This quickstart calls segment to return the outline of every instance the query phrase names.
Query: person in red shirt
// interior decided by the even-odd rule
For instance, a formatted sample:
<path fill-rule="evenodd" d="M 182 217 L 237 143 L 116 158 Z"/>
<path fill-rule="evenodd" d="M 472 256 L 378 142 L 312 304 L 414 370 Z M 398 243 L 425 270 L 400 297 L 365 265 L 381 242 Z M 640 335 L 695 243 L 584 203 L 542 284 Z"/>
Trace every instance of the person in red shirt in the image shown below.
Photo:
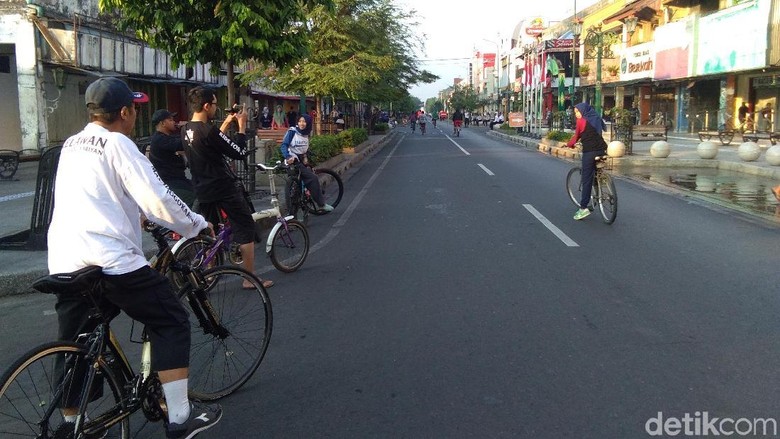
<path fill-rule="evenodd" d="M 581 220 L 590 215 L 589 205 L 596 166 L 595 158 L 606 154 L 607 145 L 603 138 L 602 133 L 606 127 L 602 119 L 591 105 L 585 103 L 575 105 L 574 114 L 576 118 L 576 126 L 575 133 L 567 144 L 568 147 L 573 148 L 578 139 L 582 145 L 581 183 L 582 189 L 580 207 L 574 215 L 574 220 Z"/>

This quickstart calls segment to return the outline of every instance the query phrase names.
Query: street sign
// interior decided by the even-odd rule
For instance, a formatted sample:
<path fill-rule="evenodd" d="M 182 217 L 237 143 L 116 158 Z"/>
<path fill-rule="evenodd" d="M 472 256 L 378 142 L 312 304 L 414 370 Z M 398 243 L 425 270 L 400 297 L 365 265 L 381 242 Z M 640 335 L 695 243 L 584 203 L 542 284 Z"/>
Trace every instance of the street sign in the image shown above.
<path fill-rule="evenodd" d="M 523 112 L 509 112 L 508 117 L 509 127 L 525 127 L 526 123 L 525 121 L 525 117 Z"/>

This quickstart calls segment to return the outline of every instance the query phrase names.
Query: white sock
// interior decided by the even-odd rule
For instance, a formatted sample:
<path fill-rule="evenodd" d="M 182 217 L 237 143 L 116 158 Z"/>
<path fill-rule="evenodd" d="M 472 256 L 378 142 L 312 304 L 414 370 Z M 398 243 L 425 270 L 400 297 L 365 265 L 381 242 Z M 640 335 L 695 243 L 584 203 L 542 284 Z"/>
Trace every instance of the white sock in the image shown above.
<path fill-rule="evenodd" d="M 168 419 L 169 423 L 182 424 L 187 420 L 190 414 L 190 404 L 187 393 L 188 387 L 188 380 L 187 378 L 171 382 L 162 384 L 164 394 L 168 411 Z"/>

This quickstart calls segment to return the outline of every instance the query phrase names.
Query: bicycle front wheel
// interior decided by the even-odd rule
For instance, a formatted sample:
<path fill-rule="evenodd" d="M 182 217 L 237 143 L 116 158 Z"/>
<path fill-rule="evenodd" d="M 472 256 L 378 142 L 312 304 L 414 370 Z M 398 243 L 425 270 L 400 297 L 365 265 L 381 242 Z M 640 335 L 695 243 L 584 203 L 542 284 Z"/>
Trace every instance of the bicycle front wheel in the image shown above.
<path fill-rule="evenodd" d="M 597 181 L 598 189 L 599 209 L 605 223 L 610 224 L 614 223 L 617 213 L 618 203 L 616 190 L 612 178 L 606 172 L 602 172 Z"/>
<path fill-rule="evenodd" d="M 334 207 L 337 207 L 343 197 L 344 187 L 341 177 L 333 170 L 325 168 L 318 168 L 314 170 L 314 172 L 320 180 L 320 185 L 325 203 Z M 327 212 L 318 211 L 316 204 L 312 203 L 314 207 L 312 213 L 316 215 L 321 215 Z"/>
<path fill-rule="evenodd" d="M 279 270 L 286 273 L 290 273 L 295 271 L 302 266 L 309 252 L 309 237 L 306 227 L 300 222 L 296 220 L 289 220 L 278 229 L 272 240 L 271 248 L 268 254 L 273 265 Z"/>
<path fill-rule="evenodd" d="M 190 267 L 198 256 L 204 257 L 207 250 L 211 243 L 199 237 L 195 237 L 186 241 L 178 248 L 173 256 L 175 261 L 185 263 Z M 213 258 L 206 266 L 198 268 L 205 269 L 220 266 L 225 264 L 226 256 L 224 250 L 219 248 Z M 176 290 L 180 290 L 184 286 L 187 281 L 183 277 L 181 273 L 169 270 L 168 277 L 172 280 Z"/>
<path fill-rule="evenodd" d="M 191 337 L 189 383 L 189 394 L 193 399 L 205 401 L 215 400 L 231 394 L 247 382 L 258 368 L 267 350 L 272 330 L 272 309 L 270 299 L 256 276 L 238 267 L 222 266 L 203 271 L 202 276 L 214 283 L 207 289 L 194 289 L 190 287 L 184 291 L 184 303 L 190 313 Z"/>
<path fill-rule="evenodd" d="M 87 372 L 92 365 L 87 359 L 86 347 L 77 343 L 51 342 L 33 349 L 16 361 L 0 378 L 0 437 L 29 438 L 62 438 L 83 437 L 129 438 L 129 419 L 126 418 L 106 429 L 99 426 L 124 411 L 121 386 L 108 366 L 100 360 L 96 377 L 89 392 L 83 392 L 83 384 Z M 77 408 L 83 394 L 91 395 L 85 414 L 87 419 L 79 433 L 74 435 L 74 423 L 66 422 L 61 410 L 65 407 Z"/>
<path fill-rule="evenodd" d="M 566 184 L 567 192 L 571 200 L 575 206 L 580 207 L 580 202 L 582 194 L 581 173 L 581 167 L 575 167 L 570 170 L 566 178 Z"/>

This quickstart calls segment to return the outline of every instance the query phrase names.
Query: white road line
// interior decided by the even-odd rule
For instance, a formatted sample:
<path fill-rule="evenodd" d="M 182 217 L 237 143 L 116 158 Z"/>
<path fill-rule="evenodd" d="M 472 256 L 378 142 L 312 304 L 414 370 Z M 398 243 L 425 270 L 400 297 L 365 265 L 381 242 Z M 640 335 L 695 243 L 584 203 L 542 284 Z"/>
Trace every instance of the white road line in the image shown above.
<path fill-rule="evenodd" d="M 523 204 L 523 206 L 557 237 L 565 244 L 569 247 L 579 247 L 579 245 L 554 225 L 531 205 L 529 204 Z"/>
<path fill-rule="evenodd" d="M 483 171 L 487 173 L 489 176 L 493 176 L 496 175 L 485 166 L 482 164 L 478 164 L 479 167 L 483 169 Z"/>
<path fill-rule="evenodd" d="M 34 191 L 32 192 L 27 192 L 4 196 L 0 197 L 0 202 L 2 202 L 14 200 L 28 197 L 32 196 L 36 193 Z"/>
<path fill-rule="evenodd" d="M 466 155 L 472 155 L 467 151 L 448 135 L 445 134 L 445 138 L 446 137 L 454 144 Z"/>

